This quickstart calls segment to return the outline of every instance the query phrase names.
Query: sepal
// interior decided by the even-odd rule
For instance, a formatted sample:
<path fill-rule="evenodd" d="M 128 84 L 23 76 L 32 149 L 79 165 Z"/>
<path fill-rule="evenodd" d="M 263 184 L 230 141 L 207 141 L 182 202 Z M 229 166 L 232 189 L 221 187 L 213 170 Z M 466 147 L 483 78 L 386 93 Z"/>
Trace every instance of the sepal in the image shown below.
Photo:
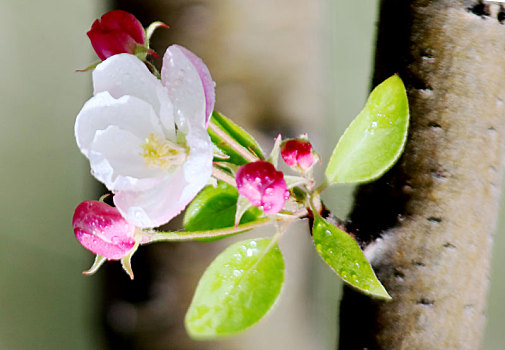
<path fill-rule="evenodd" d="M 97 254 L 94 262 L 90 269 L 82 272 L 83 274 L 88 275 L 92 275 L 98 271 L 98 270 L 104 263 L 107 259 L 105 257 L 98 255 Z"/>
<path fill-rule="evenodd" d="M 240 223 L 242 217 L 245 213 L 252 205 L 250 201 L 245 197 L 239 194 L 237 202 L 237 207 L 235 216 L 235 220 L 234 224 L 236 228 Z"/>
<path fill-rule="evenodd" d="M 135 245 L 126 256 L 124 256 L 121 260 L 122 267 L 124 271 L 128 274 L 131 280 L 133 280 L 134 276 L 131 264 L 131 259 L 133 255 L 137 250 L 139 246 L 139 243 L 136 243 Z"/>
<path fill-rule="evenodd" d="M 279 158 L 281 145 L 282 139 L 281 135 L 279 134 L 275 139 L 274 145 L 272 150 L 267 160 L 268 161 L 271 163 L 277 168 L 278 164 L 278 160 Z"/>

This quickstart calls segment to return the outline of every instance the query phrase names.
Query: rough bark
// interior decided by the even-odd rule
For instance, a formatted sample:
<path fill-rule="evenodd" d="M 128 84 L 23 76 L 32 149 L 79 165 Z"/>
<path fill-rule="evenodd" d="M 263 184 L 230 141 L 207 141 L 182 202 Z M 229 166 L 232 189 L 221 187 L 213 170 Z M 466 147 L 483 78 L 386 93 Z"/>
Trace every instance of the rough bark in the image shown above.
<path fill-rule="evenodd" d="M 373 85 L 398 72 L 406 84 L 411 112 L 411 126 L 405 152 L 398 164 L 379 181 L 358 188 L 348 228 L 357 234 L 380 278 L 393 298 L 390 302 L 376 301 L 346 288 L 341 305 L 340 328 L 340 349 L 480 349 L 484 321 L 492 238 L 496 226 L 503 165 L 505 129 L 505 39 L 504 10 L 496 5 L 454 0 L 382 0 Z"/>

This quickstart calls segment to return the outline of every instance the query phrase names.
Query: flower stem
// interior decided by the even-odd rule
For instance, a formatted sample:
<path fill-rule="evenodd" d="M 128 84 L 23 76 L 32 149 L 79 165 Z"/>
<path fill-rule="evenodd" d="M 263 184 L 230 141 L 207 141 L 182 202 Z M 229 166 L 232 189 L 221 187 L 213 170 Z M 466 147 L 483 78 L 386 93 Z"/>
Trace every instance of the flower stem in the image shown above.
<path fill-rule="evenodd" d="M 268 225 L 271 224 L 271 218 L 265 217 L 256 220 L 252 222 L 240 225 L 226 228 L 206 231 L 171 232 L 160 232 L 152 230 L 147 230 L 143 231 L 143 236 L 141 240 L 141 244 L 146 244 L 163 241 L 186 241 L 205 238 L 215 238 L 228 236 L 247 230 Z"/>
<path fill-rule="evenodd" d="M 213 176 L 217 179 L 225 182 L 234 187 L 237 187 L 235 179 L 227 173 L 217 167 L 214 166 L 212 170 L 212 176 Z"/>
<path fill-rule="evenodd" d="M 232 138 L 215 124 L 211 119 L 208 127 L 220 137 L 224 141 L 249 162 L 254 162 L 259 159 L 256 155 L 252 154 L 249 150 L 241 145 L 235 140 Z"/>
<path fill-rule="evenodd" d="M 327 180 L 325 178 L 325 181 L 318 186 L 315 190 L 314 192 L 318 193 L 318 194 L 322 192 L 327 188 L 329 184 Z"/>

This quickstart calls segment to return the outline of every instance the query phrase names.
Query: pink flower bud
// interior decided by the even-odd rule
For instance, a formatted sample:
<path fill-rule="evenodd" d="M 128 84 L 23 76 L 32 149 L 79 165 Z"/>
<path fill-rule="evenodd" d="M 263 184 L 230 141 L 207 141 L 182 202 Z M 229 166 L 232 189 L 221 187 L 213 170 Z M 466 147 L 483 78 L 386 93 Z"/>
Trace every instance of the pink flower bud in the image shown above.
<path fill-rule="evenodd" d="M 318 155 L 312 151 L 312 147 L 311 142 L 300 139 L 292 139 L 287 141 L 282 145 L 281 150 L 281 155 L 286 164 L 292 167 L 298 167 L 303 170 L 309 169 L 318 159 Z"/>
<path fill-rule="evenodd" d="M 73 226 L 76 237 L 81 244 L 87 249 L 98 255 L 102 256 L 110 260 L 118 260 L 122 258 L 134 247 L 135 243 L 134 235 L 136 227 L 124 219 L 116 208 L 99 201 L 84 201 L 78 205 L 74 213 L 73 220 Z"/>
<path fill-rule="evenodd" d="M 236 174 L 236 181 L 239 194 L 247 198 L 254 206 L 263 207 L 264 213 L 273 214 L 279 212 L 283 207 L 290 194 L 288 189 L 282 172 L 276 170 L 272 164 L 266 161 L 260 160 L 255 162 L 242 165 L 238 170 Z"/>
<path fill-rule="evenodd" d="M 137 46 L 145 44 L 145 33 L 142 24 L 131 14 L 127 12 L 119 10 L 115 10 L 105 14 L 99 19 L 95 20 L 87 34 L 95 51 L 101 60 L 104 60 L 111 56 L 121 53 L 127 53 L 134 54 Z"/>

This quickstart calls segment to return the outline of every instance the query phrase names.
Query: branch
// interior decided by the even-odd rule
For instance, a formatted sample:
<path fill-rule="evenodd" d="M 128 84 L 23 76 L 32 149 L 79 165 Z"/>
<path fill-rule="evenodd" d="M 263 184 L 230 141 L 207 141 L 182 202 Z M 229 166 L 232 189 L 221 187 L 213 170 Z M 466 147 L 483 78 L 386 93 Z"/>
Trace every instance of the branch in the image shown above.
<path fill-rule="evenodd" d="M 397 72 L 407 85 L 412 119 L 409 140 L 401 161 L 380 181 L 359 187 L 348 229 L 367 245 L 366 251 L 380 278 L 393 298 L 392 302 L 375 301 L 346 288 L 341 307 L 340 349 L 479 349 L 485 320 L 484 314 L 491 250 L 492 235 L 496 227 L 504 154 L 505 127 L 504 118 L 505 82 L 505 30 L 491 10 L 475 14 L 477 2 L 449 0 L 383 0 L 377 45 L 374 84 Z"/>

